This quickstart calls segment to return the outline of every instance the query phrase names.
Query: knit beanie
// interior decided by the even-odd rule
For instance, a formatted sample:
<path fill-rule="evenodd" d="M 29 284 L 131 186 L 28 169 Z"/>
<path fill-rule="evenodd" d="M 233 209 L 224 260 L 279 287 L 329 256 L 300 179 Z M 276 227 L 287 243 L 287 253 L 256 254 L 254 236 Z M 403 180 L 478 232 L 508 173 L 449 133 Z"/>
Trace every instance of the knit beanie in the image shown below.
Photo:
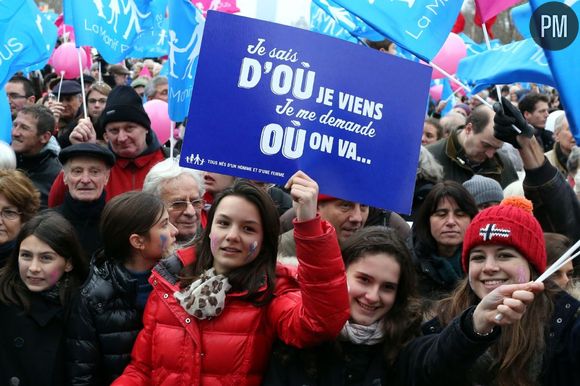
<path fill-rule="evenodd" d="M 546 251 L 542 228 L 532 214 L 532 203 L 522 197 L 513 196 L 505 199 L 499 205 L 488 208 L 478 213 L 467 228 L 463 242 L 462 259 L 462 265 L 464 272 L 468 271 L 469 252 L 475 247 L 481 245 L 503 245 L 515 248 L 535 269 L 540 274 L 546 270 Z"/>
<path fill-rule="evenodd" d="M 150 131 L 151 127 L 151 122 L 149 117 L 145 111 L 141 98 L 131 86 L 118 86 L 113 88 L 109 95 L 104 109 L 99 119 L 99 126 L 103 132 L 108 123 L 124 121 L 137 123 Z"/>
<path fill-rule="evenodd" d="M 503 199 L 503 191 L 500 184 L 494 179 L 478 175 L 474 175 L 470 180 L 464 182 L 463 185 L 473 197 L 478 206 L 484 204 L 491 202 L 501 202 Z"/>

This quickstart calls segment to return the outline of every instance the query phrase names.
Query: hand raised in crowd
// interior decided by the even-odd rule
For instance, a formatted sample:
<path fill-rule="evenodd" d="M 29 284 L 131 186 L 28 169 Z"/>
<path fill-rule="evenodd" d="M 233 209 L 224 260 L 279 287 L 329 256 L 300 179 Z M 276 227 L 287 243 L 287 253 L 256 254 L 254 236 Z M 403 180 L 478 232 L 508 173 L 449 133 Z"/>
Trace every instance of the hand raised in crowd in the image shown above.
<path fill-rule="evenodd" d="M 543 283 L 527 282 L 529 283 L 517 284 L 503 285 L 495 289 L 483 298 L 475 309 L 473 316 L 473 325 L 476 332 L 482 334 L 488 333 L 496 326 L 509 325 L 521 319 L 525 312 L 527 306 L 534 300 L 535 294 L 543 291 L 544 287 Z"/>
<path fill-rule="evenodd" d="M 315 218 L 317 211 L 317 202 L 319 189 L 317 183 L 302 171 L 298 171 L 289 179 L 285 186 L 285 188 L 290 190 L 290 194 L 293 200 L 293 206 L 295 210 L 298 221 L 305 221 Z"/>
<path fill-rule="evenodd" d="M 495 112 L 494 123 L 494 133 L 495 137 L 505 142 L 509 143 L 518 149 L 521 147 L 518 141 L 518 136 L 530 138 L 533 136 L 534 130 L 532 126 L 528 124 L 519 109 L 504 97 L 502 97 L 502 103 L 496 102 L 493 107 Z"/>
<path fill-rule="evenodd" d="M 58 122 L 64 111 L 64 105 L 60 102 L 59 102 L 55 99 L 48 99 L 46 105 L 51 111 L 54 117 L 56 122 Z"/>
<path fill-rule="evenodd" d="M 86 142 L 91 143 L 96 143 L 96 132 L 90 119 L 91 118 L 83 118 L 78 121 L 77 127 L 76 125 L 69 137 L 71 144 L 84 143 Z"/>

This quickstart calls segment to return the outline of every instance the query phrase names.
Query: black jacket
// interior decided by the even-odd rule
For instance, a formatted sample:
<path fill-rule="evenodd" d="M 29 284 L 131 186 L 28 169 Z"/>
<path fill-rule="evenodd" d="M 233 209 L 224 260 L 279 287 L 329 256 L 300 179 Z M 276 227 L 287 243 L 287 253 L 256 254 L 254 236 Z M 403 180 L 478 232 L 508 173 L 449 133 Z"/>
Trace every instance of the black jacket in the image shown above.
<path fill-rule="evenodd" d="M 459 143 L 457 131 L 453 131 L 448 137 L 431 144 L 426 147 L 443 168 L 444 180 L 451 180 L 462 183 L 470 179 L 476 174 L 495 179 L 504 188 L 518 179 L 516 171 L 510 160 L 500 152 L 496 152 L 493 158 L 485 160 L 476 171 L 469 164 L 465 155 L 465 151 Z"/>
<path fill-rule="evenodd" d="M 48 194 L 55 179 L 62 169 L 62 167 L 58 159 L 58 155 L 51 149 L 45 146 L 41 152 L 32 156 L 25 156 L 21 154 L 17 154 L 17 168 L 23 170 L 31 180 L 36 188 L 38 189 L 41 195 L 40 200 L 40 209 L 45 209 L 48 205 Z"/>
<path fill-rule="evenodd" d="M 542 367 L 539 381 L 539 385 L 546 386 L 580 386 L 580 302 L 562 290 L 556 297 L 554 310 L 549 327 L 546 333 L 546 348 L 543 356 Z M 441 326 L 436 318 L 424 324 L 422 331 L 426 334 L 441 332 Z"/>
<path fill-rule="evenodd" d="M 59 386 L 63 384 L 64 376 L 64 354 L 63 350 L 64 342 L 65 310 L 59 303 L 57 294 L 37 293 L 32 295 L 31 308 L 28 313 L 21 308 L 14 305 L 0 304 L 0 385 L 37 386 Z"/>
<path fill-rule="evenodd" d="M 69 221 L 75 229 L 80 242 L 85 252 L 88 257 L 92 256 L 102 245 L 102 241 L 99 229 L 99 225 L 102 211 L 105 205 L 105 191 L 97 201 L 90 202 L 86 202 L 75 200 L 67 191 L 63 204 L 54 209 Z"/>
<path fill-rule="evenodd" d="M 292 385 L 300 386 L 345 385 L 376 386 L 405 386 L 460 385 L 464 375 L 476 361 L 499 336 L 499 331 L 483 338 L 473 333 L 472 317 L 473 307 L 464 312 L 439 334 L 432 334 L 416 338 L 403 348 L 392 366 L 388 366 L 383 355 L 383 344 L 364 347 L 349 343 L 341 343 L 341 355 L 333 347 L 334 343 L 327 344 L 315 349 L 300 350 L 288 347 L 276 346 L 266 374 L 263 380 L 263 385 L 273 386 Z M 316 369 L 315 374 L 310 370 Z"/>
<path fill-rule="evenodd" d="M 71 385 L 110 385 L 113 380 L 122 374 L 123 370 L 130 361 L 130 355 L 133 345 L 138 333 L 142 328 L 142 310 L 138 310 L 136 303 L 136 282 L 122 265 L 107 260 L 99 263 L 92 262 L 88 279 L 82 289 L 77 303 L 73 304 L 67 330 L 67 375 Z"/>

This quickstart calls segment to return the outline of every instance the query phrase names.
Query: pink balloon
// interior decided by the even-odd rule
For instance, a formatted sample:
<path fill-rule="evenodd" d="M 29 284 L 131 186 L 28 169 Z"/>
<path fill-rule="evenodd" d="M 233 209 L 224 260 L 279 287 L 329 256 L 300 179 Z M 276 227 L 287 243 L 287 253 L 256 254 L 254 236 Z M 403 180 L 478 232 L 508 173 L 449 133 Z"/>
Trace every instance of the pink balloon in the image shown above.
<path fill-rule="evenodd" d="M 161 144 L 165 143 L 170 137 L 171 133 L 171 121 L 168 114 L 168 103 L 161 100 L 156 99 L 148 101 L 144 104 L 144 108 L 148 115 L 151 121 L 151 126 L 153 130 L 156 134 L 158 139 Z"/>
<path fill-rule="evenodd" d="M 441 84 L 437 85 L 435 85 L 430 88 L 429 93 L 432 99 L 436 102 L 440 101 L 441 99 L 442 92 L 443 88 L 443 85 Z"/>
<path fill-rule="evenodd" d="M 80 73 L 78 61 L 78 50 L 73 42 L 68 42 L 60 45 L 53 53 L 49 62 L 54 68 L 59 75 L 64 70 L 64 79 L 74 79 L 79 77 Z M 84 50 L 81 49 L 81 61 L 83 69 L 87 69 L 87 56 Z"/>
<path fill-rule="evenodd" d="M 450 33 L 443 46 L 432 61 L 437 65 L 450 74 L 455 74 L 460 60 L 466 56 L 466 47 L 461 37 L 454 33 Z M 434 68 L 432 75 L 432 79 L 437 79 L 446 77 L 442 73 L 435 69 Z"/>

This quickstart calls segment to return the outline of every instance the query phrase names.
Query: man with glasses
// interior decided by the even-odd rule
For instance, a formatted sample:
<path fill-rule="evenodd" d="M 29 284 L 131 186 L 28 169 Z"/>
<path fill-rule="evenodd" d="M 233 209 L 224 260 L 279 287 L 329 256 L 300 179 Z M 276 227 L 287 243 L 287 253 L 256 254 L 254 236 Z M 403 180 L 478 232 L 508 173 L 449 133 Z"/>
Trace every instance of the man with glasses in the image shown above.
<path fill-rule="evenodd" d="M 9 80 L 5 86 L 5 90 L 7 95 L 11 111 L 12 119 L 16 118 L 17 113 L 26 106 L 34 104 L 36 100 L 32 83 L 29 79 L 21 76 L 14 76 Z"/>
<path fill-rule="evenodd" d="M 166 159 L 153 167 L 146 176 L 143 187 L 143 191 L 151 193 L 161 198 L 165 203 L 167 207 L 169 215 L 169 220 L 178 230 L 176 237 L 177 242 L 182 246 L 192 241 L 195 237 L 201 233 L 202 227 L 201 223 L 202 215 L 205 219 L 205 212 L 202 210 L 205 203 L 203 199 L 204 187 L 200 172 L 192 169 L 179 167 L 177 159 Z"/>
<path fill-rule="evenodd" d="M 63 165 L 64 177 L 64 182 L 68 188 L 63 204 L 55 209 L 67 219 L 72 224 L 82 245 L 89 258 L 103 244 L 100 237 L 99 228 L 101 213 L 105 205 L 105 194 L 104 189 L 109 179 L 111 169 L 115 163 L 115 156 L 108 148 L 92 143 L 81 143 L 67 147 L 60 152 L 59 159 Z"/>
<path fill-rule="evenodd" d="M 105 187 L 107 201 L 120 194 L 129 191 L 142 189 L 145 177 L 154 165 L 166 158 L 154 132 L 151 128 L 151 122 L 143 107 L 141 99 L 135 91 L 129 86 L 116 86 L 109 95 L 105 107 L 97 123 L 100 128 L 104 130 L 104 138 L 110 149 L 116 155 L 116 162 L 112 168 L 109 180 Z M 72 143 L 97 143 L 97 135 L 92 123 L 84 119 L 84 124 L 80 124 L 75 127 L 69 138 Z M 61 175 L 56 180 L 51 190 L 49 204 L 53 206 L 60 205 L 64 198 L 65 188 Z"/>

